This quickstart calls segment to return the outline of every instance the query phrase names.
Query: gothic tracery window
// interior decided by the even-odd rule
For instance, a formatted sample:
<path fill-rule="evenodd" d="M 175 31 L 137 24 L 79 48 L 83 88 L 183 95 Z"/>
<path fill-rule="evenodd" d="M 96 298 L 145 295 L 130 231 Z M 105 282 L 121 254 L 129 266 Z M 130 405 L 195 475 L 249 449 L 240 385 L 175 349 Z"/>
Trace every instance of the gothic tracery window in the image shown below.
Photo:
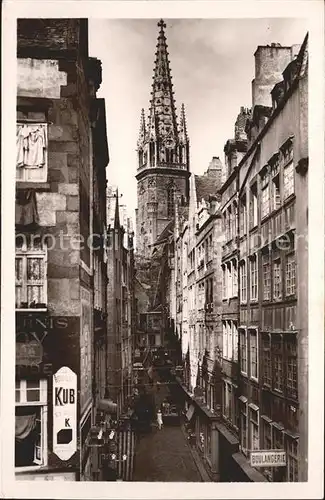
<path fill-rule="evenodd" d="M 174 216 L 175 208 L 174 203 L 175 191 L 175 187 L 173 184 L 168 186 L 167 197 L 167 213 L 169 217 L 170 217 Z"/>

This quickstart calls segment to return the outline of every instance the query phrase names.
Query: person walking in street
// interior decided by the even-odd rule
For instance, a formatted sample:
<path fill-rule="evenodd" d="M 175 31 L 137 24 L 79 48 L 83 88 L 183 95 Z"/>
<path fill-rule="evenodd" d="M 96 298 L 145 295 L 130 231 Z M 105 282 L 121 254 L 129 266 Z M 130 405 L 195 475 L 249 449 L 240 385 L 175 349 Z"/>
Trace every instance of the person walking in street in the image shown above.
<path fill-rule="evenodd" d="M 159 409 L 157 413 L 157 422 L 159 430 L 161 430 L 163 425 L 162 414 L 161 410 Z"/>

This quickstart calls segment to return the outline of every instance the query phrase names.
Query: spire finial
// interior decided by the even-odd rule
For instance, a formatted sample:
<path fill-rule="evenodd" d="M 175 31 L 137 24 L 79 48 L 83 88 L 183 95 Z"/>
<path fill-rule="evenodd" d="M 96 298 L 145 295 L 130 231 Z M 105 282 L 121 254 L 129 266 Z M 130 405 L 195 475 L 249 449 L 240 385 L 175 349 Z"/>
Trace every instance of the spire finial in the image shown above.
<path fill-rule="evenodd" d="M 157 23 L 158 27 L 160 27 L 160 30 L 163 31 L 164 29 L 165 27 L 166 29 L 166 25 L 163 19 L 159 19 L 161 20 Z"/>
<path fill-rule="evenodd" d="M 119 209 L 119 196 L 118 189 L 117 187 L 115 196 L 116 198 L 115 212 L 114 223 L 114 228 L 117 229 L 120 227 Z"/>
<path fill-rule="evenodd" d="M 188 141 L 187 128 L 185 112 L 185 107 L 183 102 L 181 106 L 180 126 L 180 138 L 185 142 L 187 142 Z"/>
<path fill-rule="evenodd" d="M 143 144 L 146 136 L 146 130 L 145 113 L 143 108 L 142 107 L 140 118 L 140 128 L 139 133 L 138 142 L 137 144 L 139 149 Z"/>

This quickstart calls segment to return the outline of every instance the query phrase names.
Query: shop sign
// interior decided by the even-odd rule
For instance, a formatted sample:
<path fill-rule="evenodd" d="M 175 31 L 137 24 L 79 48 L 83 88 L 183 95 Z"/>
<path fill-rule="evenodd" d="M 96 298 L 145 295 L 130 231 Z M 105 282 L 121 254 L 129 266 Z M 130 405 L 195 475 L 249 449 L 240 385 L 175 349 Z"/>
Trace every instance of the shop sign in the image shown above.
<path fill-rule="evenodd" d="M 286 466 L 286 452 L 283 450 L 259 450 L 257 451 L 251 452 L 250 457 L 250 463 L 252 467 L 279 467 Z"/>
<path fill-rule="evenodd" d="M 77 375 L 68 367 L 61 367 L 53 376 L 53 452 L 62 460 L 67 460 L 77 451 Z"/>
<path fill-rule="evenodd" d="M 16 365 L 31 366 L 38 365 L 42 362 L 43 358 L 43 348 L 40 342 L 36 341 L 37 340 L 33 340 L 29 342 L 16 342 Z"/>

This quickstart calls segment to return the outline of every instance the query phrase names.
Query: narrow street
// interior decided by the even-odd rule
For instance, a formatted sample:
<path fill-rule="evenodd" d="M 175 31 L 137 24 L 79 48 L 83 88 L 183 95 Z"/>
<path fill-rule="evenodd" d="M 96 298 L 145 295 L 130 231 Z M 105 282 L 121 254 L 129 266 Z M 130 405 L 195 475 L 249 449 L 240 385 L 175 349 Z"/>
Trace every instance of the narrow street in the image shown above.
<path fill-rule="evenodd" d="M 137 441 L 133 474 L 132 481 L 156 481 L 173 482 L 177 481 L 194 482 L 201 482 L 202 480 L 197 467 L 191 453 L 190 447 L 182 430 L 180 424 L 168 425 L 164 423 L 163 427 L 160 431 L 155 420 L 151 426 L 151 432 L 140 436 Z M 161 384 L 155 385 L 153 389 L 156 410 L 158 409 L 166 398 L 171 395 L 169 385 L 161 381 Z"/>
<path fill-rule="evenodd" d="M 137 447 L 135 459 L 135 467 L 133 477 L 133 481 L 153 481 L 176 482 L 180 481 L 189 482 L 200 482 L 201 478 L 195 463 L 192 457 L 189 446 L 183 433 L 180 426 L 165 426 L 159 431 L 158 427 L 152 425 L 152 432 L 140 438 Z"/>

